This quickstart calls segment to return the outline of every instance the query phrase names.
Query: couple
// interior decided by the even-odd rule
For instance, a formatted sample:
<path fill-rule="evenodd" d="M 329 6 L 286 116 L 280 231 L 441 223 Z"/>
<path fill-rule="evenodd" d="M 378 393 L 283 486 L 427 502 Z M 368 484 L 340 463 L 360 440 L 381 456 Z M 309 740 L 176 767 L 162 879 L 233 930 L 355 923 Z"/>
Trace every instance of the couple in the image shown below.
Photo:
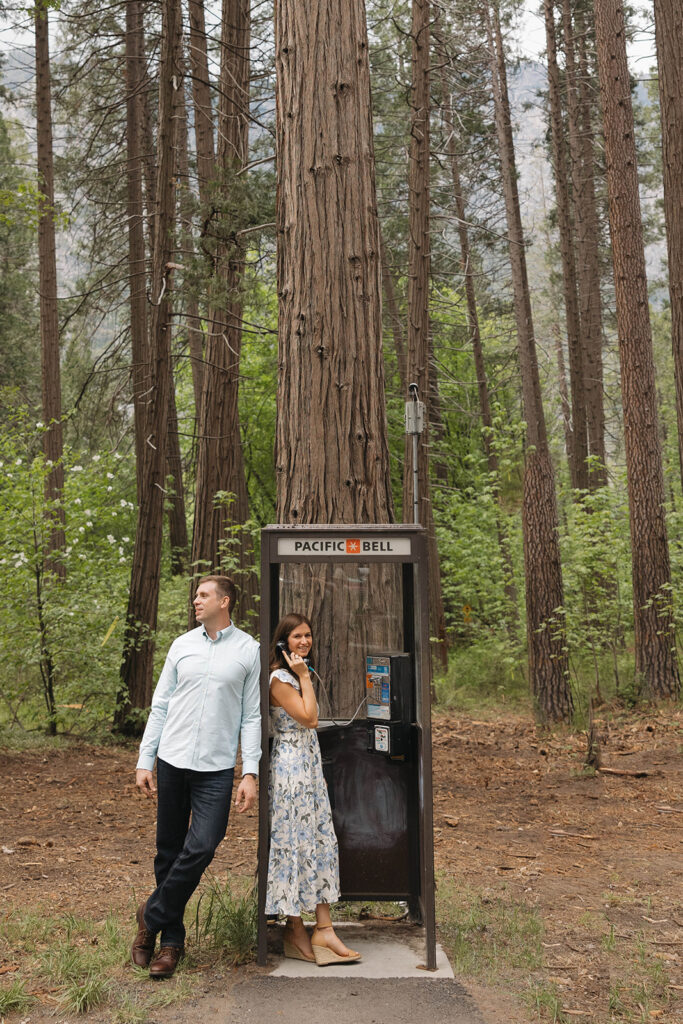
<path fill-rule="evenodd" d="M 259 683 L 260 659 L 258 643 L 231 622 L 230 613 L 236 598 L 236 587 L 228 577 L 213 575 L 200 579 L 194 603 L 198 627 L 173 641 L 153 697 L 150 714 L 140 747 L 135 783 L 146 797 L 158 797 L 154 893 L 136 909 L 138 931 L 131 949 L 133 964 L 149 968 L 151 978 L 171 978 L 184 951 L 184 909 L 227 830 L 238 739 L 241 743 L 243 776 L 236 794 L 235 807 L 240 814 L 254 807 L 261 735 Z M 321 965 L 357 961 L 361 956 L 345 946 L 334 932 L 328 904 L 338 898 L 338 854 L 315 729 L 319 717 L 306 660 L 313 644 L 310 624 L 301 614 L 286 615 L 275 630 L 270 655 L 270 713 L 274 734 L 269 783 L 271 835 L 266 914 L 286 914 L 285 955 Z M 316 910 L 316 928 L 310 936 L 301 919 L 301 912 Z M 156 938 L 160 932 L 160 948 L 155 956 Z M 152 770 L 157 759 L 157 786 Z"/>

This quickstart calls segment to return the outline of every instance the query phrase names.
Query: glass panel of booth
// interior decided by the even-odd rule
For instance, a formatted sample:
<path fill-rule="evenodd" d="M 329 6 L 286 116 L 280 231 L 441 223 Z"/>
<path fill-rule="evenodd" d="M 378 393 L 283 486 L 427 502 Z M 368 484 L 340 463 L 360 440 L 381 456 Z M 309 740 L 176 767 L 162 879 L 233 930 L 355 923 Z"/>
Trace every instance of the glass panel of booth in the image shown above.
<path fill-rule="evenodd" d="M 404 613 L 402 567 L 400 563 L 344 562 L 322 562 L 305 564 L 294 562 L 281 563 L 279 567 L 279 607 L 280 617 L 292 612 L 302 614 L 311 622 L 313 637 L 312 661 L 316 674 L 320 720 L 366 718 L 368 703 L 381 704 L 381 673 L 385 667 L 370 660 L 374 656 L 394 654 L 404 651 Z"/>

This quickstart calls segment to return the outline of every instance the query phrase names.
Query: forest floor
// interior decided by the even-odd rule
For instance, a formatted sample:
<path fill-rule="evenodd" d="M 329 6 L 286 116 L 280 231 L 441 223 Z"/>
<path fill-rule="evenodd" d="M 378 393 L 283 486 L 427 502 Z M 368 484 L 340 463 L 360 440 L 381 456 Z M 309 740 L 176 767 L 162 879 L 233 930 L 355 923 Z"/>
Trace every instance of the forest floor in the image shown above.
<path fill-rule="evenodd" d="M 683 713 L 672 708 L 620 715 L 606 714 L 598 723 L 603 772 L 584 773 L 585 735 L 563 730 L 543 734 L 528 718 L 510 714 L 477 720 L 452 711 L 434 714 L 435 859 L 439 884 L 437 910 L 441 942 L 486 1019 L 497 1024 L 539 1020 L 683 1022 Z M 134 790 L 132 748 L 80 745 L 0 752 L 0 993 L 23 978 L 34 1004 L 6 1015 L 8 1023 L 74 1020 L 62 1003 L 65 972 L 58 975 L 53 947 L 68 940 L 104 948 L 107 930 L 120 928 L 123 942 L 131 941 L 133 908 L 150 886 L 154 839 L 154 806 Z M 108 973 L 113 985 L 101 1007 L 80 1019 L 99 1022 L 176 1021 L 205 1018 L 236 979 L 263 970 L 256 967 L 228 968 L 198 949 L 170 984 L 154 986 L 118 961 Z M 232 815 L 228 835 L 211 868 L 216 876 L 252 877 L 255 863 L 257 814 Z"/>

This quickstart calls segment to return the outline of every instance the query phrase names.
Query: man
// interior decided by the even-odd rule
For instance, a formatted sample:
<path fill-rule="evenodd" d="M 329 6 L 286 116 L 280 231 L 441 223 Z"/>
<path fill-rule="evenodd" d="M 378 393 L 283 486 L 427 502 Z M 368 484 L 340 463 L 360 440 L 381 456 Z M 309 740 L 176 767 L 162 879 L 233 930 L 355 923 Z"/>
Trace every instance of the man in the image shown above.
<path fill-rule="evenodd" d="M 135 784 L 147 798 L 158 792 L 155 874 L 157 888 L 137 910 L 138 931 L 131 949 L 133 964 L 149 968 L 151 978 L 168 978 L 173 974 L 184 951 L 185 930 L 183 920 L 185 907 L 227 830 L 238 739 L 241 743 L 243 776 L 236 795 L 235 807 L 240 814 L 254 806 L 261 737 L 259 685 L 260 665 L 259 644 L 231 622 L 230 614 L 236 598 L 235 584 L 228 577 L 213 575 L 200 580 L 193 604 L 199 626 L 176 639 L 171 646 L 152 700 L 152 707 L 141 743 Z M 159 953 L 154 957 L 157 933 L 161 933 Z M 153 774 L 155 757 L 157 761 L 157 786 Z"/>

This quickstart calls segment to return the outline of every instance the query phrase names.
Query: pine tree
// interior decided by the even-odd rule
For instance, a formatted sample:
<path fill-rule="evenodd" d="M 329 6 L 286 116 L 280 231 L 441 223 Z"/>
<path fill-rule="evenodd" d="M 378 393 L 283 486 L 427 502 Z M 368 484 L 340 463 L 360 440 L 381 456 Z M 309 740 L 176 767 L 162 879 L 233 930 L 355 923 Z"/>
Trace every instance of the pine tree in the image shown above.
<path fill-rule="evenodd" d="M 680 687 L 673 631 L 669 554 L 664 511 L 664 491 L 648 293 L 644 252 L 638 174 L 623 3 L 618 0 L 601 0 L 595 11 L 596 41 L 602 108 L 619 346 L 631 536 L 636 672 L 647 696 L 654 698 L 677 696 Z"/>

